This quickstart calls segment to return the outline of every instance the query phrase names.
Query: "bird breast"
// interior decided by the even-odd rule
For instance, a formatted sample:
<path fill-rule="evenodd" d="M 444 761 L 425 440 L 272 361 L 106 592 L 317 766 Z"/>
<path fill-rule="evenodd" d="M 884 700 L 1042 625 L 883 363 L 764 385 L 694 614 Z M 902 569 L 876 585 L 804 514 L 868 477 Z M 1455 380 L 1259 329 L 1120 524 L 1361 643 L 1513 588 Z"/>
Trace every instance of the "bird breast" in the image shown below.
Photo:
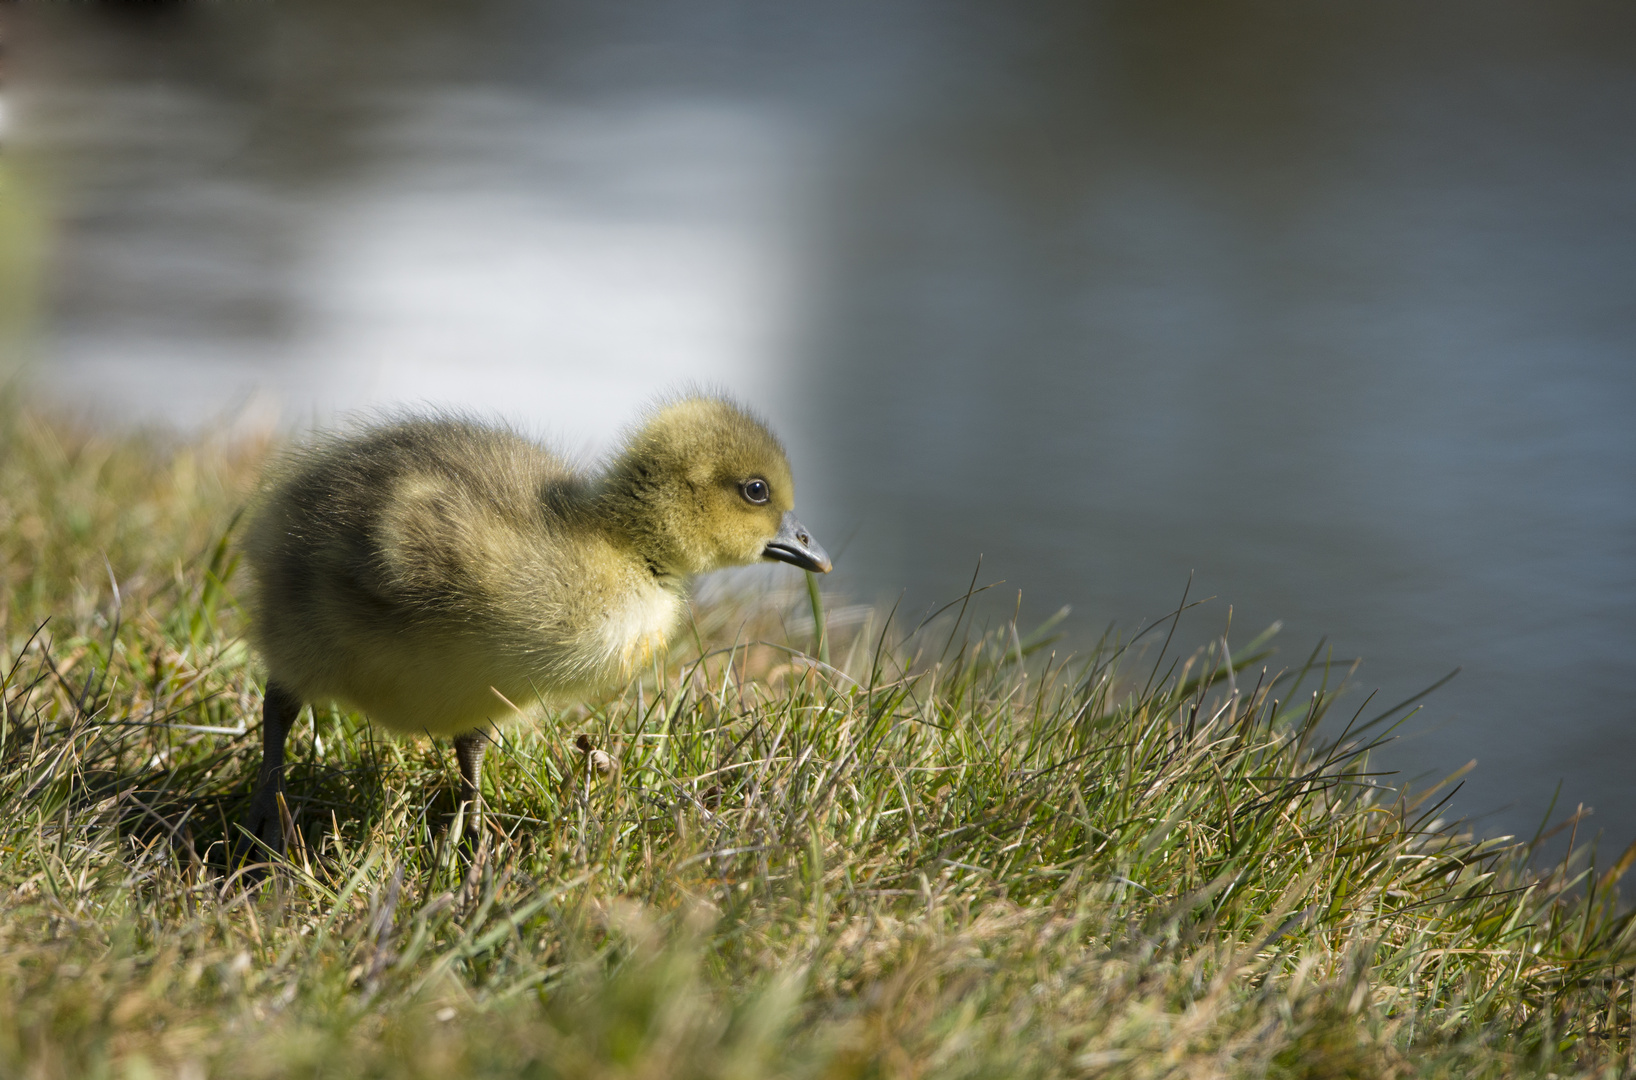
<path fill-rule="evenodd" d="M 616 680 L 626 680 L 666 645 L 682 615 L 682 599 L 675 593 L 655 582 L 622 598 L 604 608 L 599 637 L 603 659 L 607 667 L 617 671 Z"/>

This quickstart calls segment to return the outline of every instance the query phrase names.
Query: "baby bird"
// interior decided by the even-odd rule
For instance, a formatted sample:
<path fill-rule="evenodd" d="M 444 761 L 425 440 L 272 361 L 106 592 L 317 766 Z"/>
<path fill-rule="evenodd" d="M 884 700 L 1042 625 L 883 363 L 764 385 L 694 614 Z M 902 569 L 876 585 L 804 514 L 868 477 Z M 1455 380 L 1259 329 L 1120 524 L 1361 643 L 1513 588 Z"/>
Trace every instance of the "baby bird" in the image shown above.
<path fill-rule="evenodd" d="M 770 559 L 825 573 L 832 562 L 793 514 L 793 481 L 784 449 L 764 424 L 729 400 L 693 396 L 655 410 L 600 474 L 588 475 L 539 445 L 505 429 L 440 416 L 406 419 L 314 443 L 277 464 L 247 528 L 245 551 L 251 575 L 251 638 L 269 668 L 263 719 L 264 756 L 244 830 L 277 851 L 284 845 L 280 809 L 286 736 L 304 703 L 337 700 L 393 731 L 453 736 L 462 779 L 462 800 L 476 808 L 487 724 L 513 716 L 515 703 L 571 701 L 621 686 L 669 639 L 684 617 L 688 579 L 703 572 Z"/>

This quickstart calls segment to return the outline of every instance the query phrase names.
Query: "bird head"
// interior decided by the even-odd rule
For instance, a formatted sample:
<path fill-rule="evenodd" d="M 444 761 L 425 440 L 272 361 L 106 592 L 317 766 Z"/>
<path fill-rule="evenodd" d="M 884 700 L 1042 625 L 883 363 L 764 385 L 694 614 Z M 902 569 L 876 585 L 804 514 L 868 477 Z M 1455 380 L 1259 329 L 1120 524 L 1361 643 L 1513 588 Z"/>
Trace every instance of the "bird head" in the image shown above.
<path fill-rule="evenodd" d="M 794 516 L 794 487 L 786 452 L 767 426 L 739 406 L 722 398 L 694 396 L 661 405 L 633 434 L 608 471 L 604 492 L 626 531 L 647 558 L 667 573 L 692 574 L 765 560 L 783 561 L 817 573 L 831 570 L 830 558 Z"/>

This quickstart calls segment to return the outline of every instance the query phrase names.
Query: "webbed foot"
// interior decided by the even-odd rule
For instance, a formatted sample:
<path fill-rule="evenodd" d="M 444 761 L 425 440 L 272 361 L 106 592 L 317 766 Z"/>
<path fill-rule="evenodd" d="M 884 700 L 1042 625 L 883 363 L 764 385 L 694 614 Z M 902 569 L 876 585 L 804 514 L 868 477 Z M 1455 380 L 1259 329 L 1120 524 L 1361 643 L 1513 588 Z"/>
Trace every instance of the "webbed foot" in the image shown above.
<path fill-rule="evenodd" d="M 289 814 L 282 786 L 264 785 L 257 789 L 247 813 L 241 823 L 233 845 L 232 869 L 237 869 L 249 864 L 268 861 L 271 857 L 284 855 L 287 849 L 285 824 Z"/>

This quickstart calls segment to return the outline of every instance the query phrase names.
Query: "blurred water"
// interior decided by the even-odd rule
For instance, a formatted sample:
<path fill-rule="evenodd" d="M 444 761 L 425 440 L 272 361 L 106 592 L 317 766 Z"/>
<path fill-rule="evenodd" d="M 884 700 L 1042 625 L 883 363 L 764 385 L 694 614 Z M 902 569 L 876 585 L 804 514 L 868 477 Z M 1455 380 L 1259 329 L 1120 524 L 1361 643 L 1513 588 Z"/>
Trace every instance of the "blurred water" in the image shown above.
<path fill-rule="evenodd" d="M 1382 760 L 1411 774 L 1441 774 L 1480 759 L 1456 805 L 1492 832 L 1531 832 L 1557 784 L 1621 845 L 1636 833 L 1636 717 L 1626 695 L 1636 664 L 1636 13 L 1608 5 L 1142 5 L 852 3 L 789 11 L 722 3 L 491 3 L 466 9 L 239 5 L 35 8 L 19 32 L 15 141 L 54 171 L 61 222 L 55 303 L 38 379 L 50 393 L 122 416 L 199 423 L 243 407 L 298 423 L 362 405 L 422 399 L 490 408 L 593 449 L 652 395 L 690 380 L 725 386 L 771 413 L 796 450 L 804 516 L 839 556 L 838 587 L 919 609 L 962 590 L 976 560 L 1030 619 L 1070 602 L 1079 639 L 1162 615 L 1194 574 L 1193 595 L 1218 597 L 1183 626 L 1189 647 L 1232 621 L 1245 635 L 1282 618 L 1285 662 L 1328 634 L 1339 655 L 1365 657 L 1358 682 L 1394 701 L 1463 666 Z"/>
<path fill-rule="evenodd" d="M 257 132 L 277 106 L 255 99 L 225 99 L 198 85 L 185 52 L 157 78 L 109 78 L 99 70 L 22 86 L 32 147 L 61 167 L 65 216 L 56 318 L 42 377 L 64 398 L 116 406 L 122 419 L 206 422 L 247 411 L 254 420 L 324 421 L 343 411 L 424 401 L 498 411 L 553 433 L 571 450 L 593 450 L 661 388 L 686 382 L 729 386 L 750 401 L 783 396 L 785 371 L 767 358 L 787 355 L 791 266 L 778 212 L 794 190 L 783 140 L 753 105 L 651 96 L 628 100 L 557 101 L 503 86 L 394 80 L 345 85 L 359 100 L 342 144 L 307 175 L 288 168 L 292 146 L 257 146 Z M 161 51 L 195 35 L 226 34 L 209 21 L 237 14 L 182 9 L 135 23 L 64 19 L 51 43 L 72 50 L 83 34 Z"/>

